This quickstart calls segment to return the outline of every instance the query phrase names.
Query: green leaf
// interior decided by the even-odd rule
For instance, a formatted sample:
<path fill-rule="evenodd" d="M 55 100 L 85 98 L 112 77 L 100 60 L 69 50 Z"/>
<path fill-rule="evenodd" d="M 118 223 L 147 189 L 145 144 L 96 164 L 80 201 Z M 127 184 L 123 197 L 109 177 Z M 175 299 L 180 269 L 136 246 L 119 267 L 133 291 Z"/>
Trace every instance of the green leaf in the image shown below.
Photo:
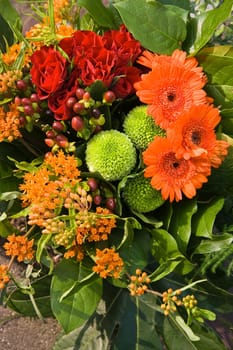
<path fill-rule="evenodd" d="M 116 20 L 114 16 L 112 11 L 108 8 L 104 6 L 101 0 L 95 0 L 93 3 L 93 0 L 79 0 L 78 4 L 81 8 L 82 7 L 86 8 L 93 18 L 95 22 L 96 23 L 101 27 L 103 27 L 111 29 L 117 29 L 118 25 L 116 24 Z"/>
<path fill-rule="evenodd" d="M 119 251 L 120 256 L 123 258 L 126 269 L 129 274 L 134 274 L 136 269 L 138 268 L 143 269 L 148 263 L 149 258 L 150 254 L 151 244 L 150 233 L 147 229 L 144 229 L 140 230 L 135 230 L 134 238 L 132 242 L 122 247 Z"/>
<path fill-rule="evenodd" d="M 87 321 L 89 317 L 93 314 L 100 300 L 102 293 L 102 279 L 98 278 L 91 280 L 89 284 L 86 284 L 74 294 L 71 295 L 60 301 L 64 292 L 70 289 L 75 284 L 79 277 L 79 265 L 72 261 L 66 260 L 68 261 L 63 260 L 56 268 L 52 279 L 51 290 L 51 306 L 55 316 L 62 326 L 65 332 L 67 333 L 80 326 Z"/>
<path fill-rule="evenodd" d="M 207 203 L 201 204 L 199 204 L 197 213 L 193 216 L 192 225 L 193 231 L 197 237 L 203 237 L 212 239 L 213 227 L 216 217 L 216 216 L 220 211 L 223 207 L 224 203 L 224 198 L 222 197 L 219 197 L 215 198 L 211 201 Z"/>
<path fill-rule="evenodd" d="M 167 7 L 156 1 L 138 0 L 131 1 L 131 0 L 118 1 L 115 6 L 119 12 L 127 28 L 133 35 L 135 39 L 139 40 L 142 46 L 148 49 L 161 54 L 171 54 L 176 49 L 181 47 L 181 44 L 184 40 L 186 36 L 186 26 L 184 21 L 181 16 L 180 9 L 176 8 L 176 6 L 171 7 Z"/>
<path fill-rule="evenodd" d="M 163 333 L 164 339 L 168 349 L 171 350 L 183 349 L 188 350 L 201 350 L 205 349 L 218 350 L 223 350 L 226 348 L 214 332 L 209 328 L 205 325 L 201 326 L 195 323 L 195 325 L 191 327 L 193 333 L 201 339 L 197 341 L 191 341 L 188 334 L 184 330 L 174 317 L 169 317 L 164 319 L 163 328 Z"/>
<path fill-rule="evenodd" d="M 179 267 L 180 273 L 185 274 L 191 271 L 194 267 L 194 265 L 190 263 L 180 251 L 178 247 L 177 243 L 174 237 L 168 232 L 162 229 L 151 229 L 152 239 L 152 253 L 156 260 L 161 265 L 150 275 L 151 281 L 156 281 L 166 276 Z"/>
<path fill-rule="evenodd" d="M 12 29 L 16 28 L 16 29 L 20 30 L 22 29 L 21 20 L 19 15 L 15 9 L 11 4 L 9 0 L 1 0 L 0 3 L 0 50 L 4 53 L 6 49 L 6 41 L 9 46 L 13 44 L 14 40 Z"/>
<path fill-rule="evenodd" d="M 180 316 L 176 316 L 175 319 L 178 324 L 187 335 L 191 341 L 199 341 L 200 339 L 199 337 L 195 335 L 190 327 L 185 323 L 184 319 Z"/>
<path fill-rule="evenodd" d="M 34 297 L 37 306 L 41 313 L 45 317 L 49 317 L 53 316 L 51 309 L 50 302 L 50 288 L 51 276 L 43 276 L 31 284 L 35 292 Z M 14 290 L 16 291 L 11 292 L 10 297 L 7 301 L 7 306 L 17 312 L 26 316 L 35 317 L 37 316 L 34 309 L 29 296 L 19 289 Z"/>
<path fill-rule="evenodd" d="M 36 259 L 40 264 L 41 256 L 43 251 L 46 246 L 47 242 L 48 243 L 52 236 L 52 234 L 42 234 L 40 238 L 37 243 L 36 258 Z"/>
<path fill-rule="evenodd" d="M 228 0 L 223 2 L 219 7 L 209 11 L 203 12 L 198 16 L 196 16 L 190 20 L 190 27 L 188 31 L 188 36 L 185 43 L 185 49 L 194 55 L 201 49 L 206 45 L 213 35 L 218 26 L 230 17 L 232 8 L 233 2 L 232 0 Z"/>
<path fill-rule="evenodd" d="M 190 237 L 192 228 L 191 223 L 192 216 L 197 212 L 197 203 L 196 199 L 189 200 L 187 199 L 183 199 L 181 203 L 174 204 L 173 209 L 173 213 L 171 221 L 169 228 L 169 232 L 173 235 L 176 240 L 176 241 L 181 252 L 185 254 Z"/>
<path fill-rule="evenodd" d="M 213 195 L 214 194 L 221 196 L 228 196 L 229 194 L 233 194 L 233 185 L 232 181 L 233 175 L 233 148 L 231 145 L 228 149 L 228 154 L 225 159 L 221 166 L 217 169 L 213 169 L 211 176 L 210 176 L 207 185 L 206 183 L 203 189 Z"/>
<path fill-rule="evenodd" d="M 211 240 L 205 240 L 207 239 L 201 240 L 201 242 L 200 243 L 193 253 L 193 255 L 198 254 L 202 254 L 204 255 L 219 251 L 229 246 L 233 241 L 233 235 L 225 233 L 226 234 L 217 235 L 213 235 Z"/>

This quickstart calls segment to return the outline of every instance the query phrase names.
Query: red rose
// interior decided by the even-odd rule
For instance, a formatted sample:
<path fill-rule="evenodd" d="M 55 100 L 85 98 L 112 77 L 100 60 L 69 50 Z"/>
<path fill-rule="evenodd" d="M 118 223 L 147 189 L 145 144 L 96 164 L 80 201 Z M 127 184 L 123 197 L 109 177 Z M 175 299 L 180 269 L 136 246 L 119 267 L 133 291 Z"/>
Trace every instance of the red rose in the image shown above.
<path fill-rule="evenodd" d="M 56 92 L 51 96 L 48 99 L 48 106 L 50 109 L 54 114 L 54 118 L 57 120 L 70 120 L 74 113 L 71 109 L 70 110 L 67 106 L 67 101 L 69 97 L 73 97 L 78 86 L 77 77 L 74 71 L 69 78 L 69 80 L 63 84 L 62 88 Z"/>
<path fill-rule="evenodd" d="M 67 73 L 67 62 L 65 58 L 58 51 L 54 50 L 52 46 L 48 47 L 44 46 L 39 50 L 35 51 L 31 57 L 32 67 L 30 72 L 32 81 L 36 85 L 38 95 L 40 99 L 44 99 L 51 95 L 59 89 L 63 83 L 66 77 Z"/>

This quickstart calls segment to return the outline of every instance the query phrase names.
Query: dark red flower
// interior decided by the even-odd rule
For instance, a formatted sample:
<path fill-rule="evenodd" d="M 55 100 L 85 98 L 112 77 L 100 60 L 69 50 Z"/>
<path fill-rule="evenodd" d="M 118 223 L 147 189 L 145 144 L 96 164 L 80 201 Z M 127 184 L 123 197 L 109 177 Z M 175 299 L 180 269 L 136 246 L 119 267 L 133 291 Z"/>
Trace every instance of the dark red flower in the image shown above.
<path fill-rule="evenodd" d="M 66 120 L 71 119 L 74 113 L 73 113 L 72 109 L 68 108 L 67 104 L 67 100 L 71 97 L 75 95 L 75 92 L 78 86 L 78 84 L 76 72 L 73 72 L 69 78 L 63 85 L 61 89 L 59 90 L 54 94 L 48 98 L 48 106 L 50 109 L 54 114 L 54 118 L 58 120 Z"/>
<path fill-rule="evenodd" d="M 39 50 L 35 51 L 31 57 L 32 67 L 30 72 L 32 81 L 35 85 L 37 89 L 37 93 L 40 99 L 45 99 L 49 96 L 56 92 L 62 85 L 67 75 L 67 62 L 65 58 L 61 55 L 59 51 L 54 50 L 52 46 L 48 47 L 43 45 Z"/>

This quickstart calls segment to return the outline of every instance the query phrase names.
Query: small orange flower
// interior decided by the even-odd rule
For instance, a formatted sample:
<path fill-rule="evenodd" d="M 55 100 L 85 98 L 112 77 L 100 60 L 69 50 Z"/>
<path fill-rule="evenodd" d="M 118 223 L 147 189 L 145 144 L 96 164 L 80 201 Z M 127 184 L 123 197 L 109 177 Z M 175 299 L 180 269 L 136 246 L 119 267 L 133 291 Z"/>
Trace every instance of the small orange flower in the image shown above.
<path fill-rule="evenodd" d="M 13 234 L 7 237 L 8 243 L 7 241 L 3 246 L 6 251 L 6 255 L 8 256 L 17 257 L 18 262 L 21 262 L 25 260 L 30 260 L 33 258 L 34 254 L 33 246 L 34 240 L 28 240 L 28 238 L 27 237 Z"/>
<path fill-rule="evenodd" d="M 4 63 L 10 66 L 11 65 L 14 63 L 18 56 L 21 48 L 21 43 L 16 43 L 9 47 L 6 53 L 2 55 L 2 59 Z"/>
<path fill-rule="evenodd" d="M 158 125 L 165 130 L 172 125 L 183 112 L 188 110 L 192 105 L 196 105 L 208 103 L 208 100 L 205 92 L 203 89 L 204 83 L 200 76 L 191 70 L 184 69 L 183 67 L 165 62 L 164 64 L 155 66 L 148 74 L 143 74 L 140 81 L 134 84 L 137 96 L 139 97 L 140 101 L 148 105 L 148 114 L 152 116 Z"/>
<path fill-rule="evenodd" d="M 78 178 L 80 176 L 80 172 L 78 169 L 78 160 L 72 155 L 68 155 L 64 154 L 64 152 L 60 150 L 59 152 L 55 154 L 51 153 L 48 154 L 45 159 L 45 165 L 54 172 L 56 176 L 63 176 L 70 180 Z"/>
<path fill-rule="evenodd" d="M 0 107 L 0 142 L 5 141 L 11 142 L 16 139 L 22 137 L 20 130 L 20 125 L 19 114 L 20 114 L 16 107 L 17 106 L 13 103 L 12 103 L 8 105 L 9 107 L 9 111 L 5 111 L 3 107 Z"/>
<path fill-rule="evenodd" d="M 191 198 L 196 195 L 196 189 L 201 188 L 203 183 L 207 182 L 207 176 L 210 175 L 210 163 L 206 157 L 197 157 L 186 160 L 187 159 L 179 159 L 176 157 L 172 142 L 168 138 L 156 137 L 143 154 L 143 160 L 147 167 L 144 173 L 144 177 L 151 177 L 151 186 L 158 190 L 161 190 L 162 198 L 166 200 L 169 198 L 171 203 L 175 200 L 178 201 L 182 199 L 182 191 L 186 197 Z"/>
<path fill-rule="evenodd" d="M 128 286 L 130 293 L 131 296 L 142 295 L 148 290 L 148 285 L 151 281 L 146 272 L 142 272 L 140 269 L 136 269 L 136 275 L 134 275 L 130 276 L 130 280 L 131 282 Z"/>
<path fill-rule="evenodd" d="M 76 258 L 77 261 L 79 261 L 83 260 L 84 256 L 84 252 L 82 248 L 83 247 L 79 245 L 78 246 L 75 242 L 74 245 L 65 252 L 64 257 L 65 259 L 74 258 L 72 257 Z"/>
<path fill-rule="evenodd" d="M 0 290 L 5 288 L 6 284 L 9 282 L 10 278 L 8 274 L 8 269 L 7 265 L 0 265 Z"/>
<path fill-rule="evenodd" d="M 96 259 L 95 257 L 96 266 L 93 267 L 93 271 L 100 275 L 100 277 L 105 278 L 109 277 L 118 278 L 120 277 L 120 274 L 123 268 L 123 261 L 119 255 L 115 250 L 114 248 L 104 248 L 106 249 L 102 250 L 97 249 L 96 252 Z"/>
<path fill-rule="evenodd" d="M 217 126 L 220 121 L 220 117 L 219 110 L 209 105 L 201 105 L 197 106 L 192 106 L 189 111 L 184 112 L 173 125 L 173 127 L 167 130 L 167 136 L 171 141 L 174 146 L 177 158 L 183 158 L 187 159 L 202 155 L 208 157 L 212 166 L 220 165 L 224 156 L 227 154 L 228 143 L 224 141 L 217 141 L 214 128 Z"/>

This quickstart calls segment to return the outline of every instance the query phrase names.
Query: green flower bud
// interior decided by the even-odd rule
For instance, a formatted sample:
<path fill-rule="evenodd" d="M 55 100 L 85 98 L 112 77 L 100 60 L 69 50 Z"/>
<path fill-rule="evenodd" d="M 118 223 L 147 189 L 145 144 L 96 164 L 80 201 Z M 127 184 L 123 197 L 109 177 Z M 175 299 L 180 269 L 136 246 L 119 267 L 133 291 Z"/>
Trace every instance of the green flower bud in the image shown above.
<path fill-rule="evenodd" d="M 129 207 L 134 211 L 144 213 L 152 211 L 161 206 L 164 202 L 161 196 L 161 193 L 152 187 L 150 183 L 150 179 L 145 178 L 143 174 L 139 174 L 133 178 L 129 178 L 126 183 L 122 193 L 124 200 Z"/>
<path fill-rule="evenodd" d="M 128 136 L 136 147 L 141 150 L 145 150 L 148 146 L 153 140 L 155 136 L 165 136 L 166 134 L 164 130 L 159 127 L 151 116 L 147 114 L 147 106 L 143 105 L 144 106 L 138 106 L 131 110 L 126 117 L 124 121 L 123 126 L 124 131 Z"/>
<path fill-rule="evenodd" d="M 97 134 L 88 142 L 86 152 L 86 161 L 88 168 L 90 172 L 99 172 L 100 174 L 105 180 L 110 181 L 120 180 L 125 176 L 129 174 L 134 167 L 136 163 L 136 150 L 127 135 L 116 130 L 109 130 L 105 131 L 102 131 Z"/>

